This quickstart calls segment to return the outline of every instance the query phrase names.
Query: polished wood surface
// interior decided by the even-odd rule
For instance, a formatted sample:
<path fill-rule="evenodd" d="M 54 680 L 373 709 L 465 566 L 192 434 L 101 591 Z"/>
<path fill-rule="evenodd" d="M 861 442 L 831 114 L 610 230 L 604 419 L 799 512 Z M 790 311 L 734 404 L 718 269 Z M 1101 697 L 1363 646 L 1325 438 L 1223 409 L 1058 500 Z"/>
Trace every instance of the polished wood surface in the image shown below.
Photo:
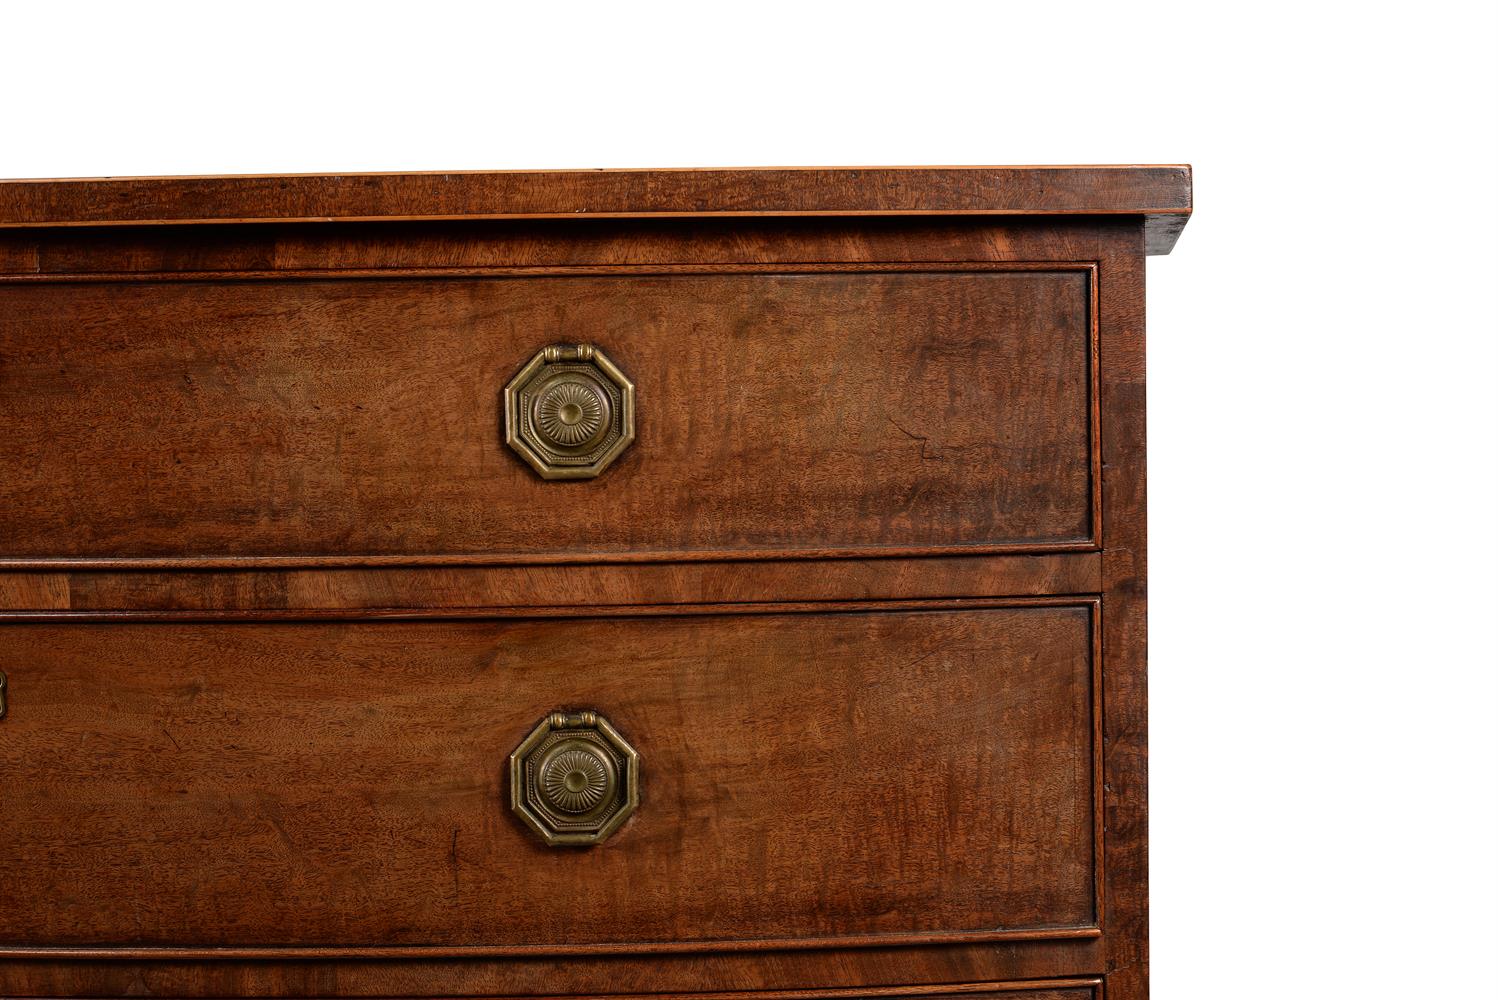
<path fill-rule="evenodd" d="M 465 218 L 846 215 L 1123 215 L 1143 218 L 1155 253 L 1168 253 L 1191 210 L 1191 170 L 1186 165 L 1092 166 L 899 167 L 685 170 L 518 171 L 216 177 L 109 178 L 0 182 L 0 227 L 333 220 L 415 220 Z"/>
<path fill-rule="evenodd" d="M 0 182 L 0 384 L 9 435 L 0 446 L 0 640 L 10 710 L 0 724 L 7 876 L 0 884 L 0 995 L 23 997 L 343 997 L 700 996 L 703 1000 L 1006 997 L 1143 1000 L 1148 996 L 1145 632 L 1144 255 L 1166 250 L 1190 212 L 1189 168 L 1108 167 L 403 175 Z M 499 392 L 537 348 L 566 340 L 598 342 L 639 385 L 639 440 L 596 481 L 545 484 L 503 447 Z M 543 848 L 508 811 L 507 755 L 546 711 L 600 709 L 644 755 L 641 808 L 598 848 Z"/>
<path fill-rule="evenodd" d="M 615 997 L 619 1000 L 765 1000 L 883 1000 L 909 996 L 913 1000 L 1100 1000 L 1104 990 L 1102 979 L 1061 976 L 1051 979 L 1012 979 L 1002 982 L 969 982 L 935 985 L 905 985 L 851 988 L 766 988 L 762 990 L 701 991 L 677 987 L 647 991 L 631 988 L 597 991 L 589 997 Z M 181 979 L 162 976 L 163 969 L 146 964 L 136 967 L 135 989 L 147 988 L 160 996 L 185 996 L 169 993 Z M 376 989 L 381 982 L 388 984 L 379 1000 L 412 1000 L 430 995 L 420 980 L 408 981 L 398 975 L 381 981 L 370 981 Z M 262 975 L 244 976 L 232 996 L 253 995 L 278 978 L 285 966 L 265 966 Z M 361 978 L 340 982 L 338 996 L 377 996 L 365 990 L 373 987 Z M 477 1000 L 501 1000 L 521 994 L 463 994 Z M 96 995 L 120 1000 L 142 994 L 117 990 Z M 326 989 L 304 995 L 303 999 L 331 1000 L 335 996 Z M 525 994 L 540 1000 L 559 1000 L 559 993 Z M 674 969 L 681 960 L 667 960 L 655 964 L 661 970 Z M 372 963 L 350 968 L 369 973 Z M 447 971 L 451 966 L 427 967 Z M 860 952 L 860 958 L 868 958 L 871 952 Z M 410 963 L 396 969 L 410 969 Z"/>
<path fill-rule="evenodd" d="M 305 569 L 278 571 L 0 572 L 0 615 L 7 611 L 50 612 L 72 616 L 163 614 L 192 617 L 403 614 L 410 616 L 494 615 L 506 613 L 547 614 L 601 607 L 736 603 L 1092 594 L 1101 590 L 1101 554 L 1094 553 L 882 559 L 798 560 L 544 566 Z"/>
<path fill-rule="evenodd" d="M 1089 977 L 1074 970 L 1098 964 L 1095 939 L 1051 942 L 1002 942 L 967 945 L 932 944 L 899 948 L 863 948 L 839 951 L 729 952 L 635 956 L 549 956 L 478 960 L 464 958 L 323 960 L 309 958 L 245 961 L 230 958 L 164 959 L 115 949 L 105 958 L 5 959 L 0 951 L 10 996 L 124 997 L 145 995 L 192 998 L 274 997 L 299 1000 L 339 997 L 381 998 L 404 997 L 512 998 L 565 995 L 599 997 L 627 994 L 763 991 L 841 988 L 850 999 L 864 997 L 871 984 L 950 984 L 1001 981 L 1006 985 L 1029 981 L 1070 982 Z"/>
<path fill-rule="evenodd" d="M 1084 269 L 661 276 L 225 283 L 19 284 L 0 286 L 1 403 L 12 416 L 0 452 L 0 548 L 10 557 L 304 556 L 313 564 L 365 557 L 628 560 L 794 553 L 829 554 L 1093 547 L 1091 270 Z M 502 388 L 537 351 L 551 343 L 598 343 L 638 386 L 636 442 L 597 480 L 556 484 L 541 479 L 503 444 Z M 50 447 L 59 425 L 72 428 L 67 448 Z"/>
<path fill-rule="evenodd" d="M 1099 264 L 1109 288 L 1101 298 L 1104 357 L 1102 386 L 1104 478 L 1103 624 L 1105 731 L 1105 853 L 1108 992 L 1115 997 L 1145 997 L 1148 993 L 1148 878 L 1146 602 L 1147 598 L 1144 283 L 1141 233 L 1123 242 Z"/>
<path fill-rule="evenodd" d="M 11 626 L 4 636 L 15 694 L 0 761 L 12 789 L 6 797 L 9 878 L 0 881 L 0 942 L 37 945 L 318 946 L 449 945 L 522 952 L 871 944 L 925 937 L 1030 935 L 1095 926 L 1093 617 L 1090 604 L 788 615 L 776 613 L 499 623 Z M 537 721 L 553 710 L 587 707 L 603 713 L 643 756 L 642 802 L 628 823 L 595 851 L 555 850 L 538 843 L 503 806 L 505 759 Z M 1001 844 L 1011 860 L 1003 867 L 971 864 Z M 68 906 L 29 907 L 32 899 L 68 899 Z"/>
<path fill-rule="evenodd" d="M 728 266 L 738 274 L 815 263 L 830 271 L 842 264 L 853 271 L 873 263 L 1057 262 L 1071 265 L 1096 260 L 1121 233 L 1138 229 L 1138 218 L 1095 216 L 1027 216 L 1010 218 L 901 216 L 897 217 L 797 217 L 744 220 L 708 218 L 607 219 L 314 224 L 161 226 L 0 229 L 0 282 L 111 281 L 122 275 L 163 280 L 260 280 L 277 277 L 424 276 L 439 268 L 480 276 L 589 273 L 587 269 L 625 267 L 665 274 Z"/>

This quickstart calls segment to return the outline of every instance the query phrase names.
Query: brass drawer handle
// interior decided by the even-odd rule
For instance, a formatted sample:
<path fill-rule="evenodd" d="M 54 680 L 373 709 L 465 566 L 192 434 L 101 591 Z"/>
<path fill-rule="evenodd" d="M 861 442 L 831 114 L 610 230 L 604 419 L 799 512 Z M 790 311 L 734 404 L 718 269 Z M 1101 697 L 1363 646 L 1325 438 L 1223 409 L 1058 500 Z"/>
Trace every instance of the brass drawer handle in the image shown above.
<path fill-rule="evenodd" d="M 618 829 L 635 809 L 639 800 L 639 755 L 609 722 L 597 713 L 584 711 L 575 713 L 555 712 L 542 721 L 510 755 L 511 808 L 549 846 L 590 846 L 601 842 Z"/>
<path fill-rule="evenodd" d="M 590 345 L 553 345 L 536 354 L 509 383 L 505 390 L 505 441 L 545 479 L 585 479 L 597 477 L 634 439 L 634 385 L 600 350 Z"/>
<path fill-rule="evenodd" d="M 8 679 L 5 671 L 0 671 L 0 720 L 5 717 L 7 710 L 7 687 Z"/>

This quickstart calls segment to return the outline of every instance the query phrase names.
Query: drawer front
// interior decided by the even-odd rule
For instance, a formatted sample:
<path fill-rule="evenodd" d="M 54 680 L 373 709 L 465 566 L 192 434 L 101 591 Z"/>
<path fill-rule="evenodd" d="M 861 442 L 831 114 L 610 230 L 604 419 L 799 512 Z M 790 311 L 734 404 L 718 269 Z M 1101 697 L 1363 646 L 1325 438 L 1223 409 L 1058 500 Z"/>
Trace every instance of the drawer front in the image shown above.
<path fill-rule="evenodd" d="M 0 946 L 263 947 L 466 946 L 503 952 L 561 948 L 586 952 L 941 940 L 1072 937 L 1097 933 L 1095 606 L 1059 600 L 956 609 L 895 606 L 856 612 L 791 612 L 470 622 L 25 624 L 3 626 L 10 710 L 0 724 L 6 878 L 0 880 Z M 559 710 L 598 712 L 639 755 L 636 810 L 595 847 L 550 847 L 513 809 L 509 757 L 540 722 Z"/>
<path fill-rule="evenodd" d="M 0 559 L 282 559 L 302 562 L 684 558 L 757 555 L 1089 549 L 1096 543 L 1092 277 L 1087 266 L 920 270 L 795 273 L 603 274 L 467 278 L 18 283 L 0 287 L 0 396 L 8 421 L 0 452 Z M 549 344 L 594 343 L 635 387 L 634 438 L 592 480 L 546 481 L 505 441 L 505 386 Z"/>

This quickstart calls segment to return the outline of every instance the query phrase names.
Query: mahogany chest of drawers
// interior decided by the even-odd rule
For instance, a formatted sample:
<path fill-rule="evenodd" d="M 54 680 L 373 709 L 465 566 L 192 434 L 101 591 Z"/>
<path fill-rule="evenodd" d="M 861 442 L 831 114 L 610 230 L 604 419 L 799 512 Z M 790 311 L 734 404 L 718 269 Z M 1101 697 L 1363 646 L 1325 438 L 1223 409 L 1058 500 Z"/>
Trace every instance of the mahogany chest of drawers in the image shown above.
<path fill-rule="evenodd" d="M 1167 252 L 1190 212 L 1190 169 L 1175 166 L 586 172 L 131 179 L 0 183 L 0 847 L 0 995 L 30 997 L 481 997 L 642 994 L 781 998 L 982 996 L 1049 1000 L 1143 1000 L 1147 993 L 1145 729 L 1144 255 Z"/>

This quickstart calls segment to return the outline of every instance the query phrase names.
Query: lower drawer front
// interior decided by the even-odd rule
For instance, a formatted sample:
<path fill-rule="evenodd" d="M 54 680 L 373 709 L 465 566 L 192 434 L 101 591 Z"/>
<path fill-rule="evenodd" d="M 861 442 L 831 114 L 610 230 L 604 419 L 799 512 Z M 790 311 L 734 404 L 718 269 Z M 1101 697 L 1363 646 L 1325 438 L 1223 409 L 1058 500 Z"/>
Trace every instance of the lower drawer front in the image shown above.
<path fill-rule="evenodd" d="M 893 608 L 845 613 L 759 613 L 473 622 L 22 624 L 1 627 L 10 709 L 0 724 L 0 768 L 6 776 L 0 831 L 8 861 L 0 889 L 0 945 L 340 946 L 453 945 L 519 949 L 562 945 L 597 951 L 836 938 L 886 940 L 932 934 L 1028 933 L 1091 927 L 1096 921 L 1094 606 L 1082 602 L 942 610 Z M 555 711 L 597 711 L 639 754 L 638 807 L 597 847 L 550 847 L 512 810 L 509 757 L 543 719 Z M 586 772 L 571 792 L 590 796 Z"/>

